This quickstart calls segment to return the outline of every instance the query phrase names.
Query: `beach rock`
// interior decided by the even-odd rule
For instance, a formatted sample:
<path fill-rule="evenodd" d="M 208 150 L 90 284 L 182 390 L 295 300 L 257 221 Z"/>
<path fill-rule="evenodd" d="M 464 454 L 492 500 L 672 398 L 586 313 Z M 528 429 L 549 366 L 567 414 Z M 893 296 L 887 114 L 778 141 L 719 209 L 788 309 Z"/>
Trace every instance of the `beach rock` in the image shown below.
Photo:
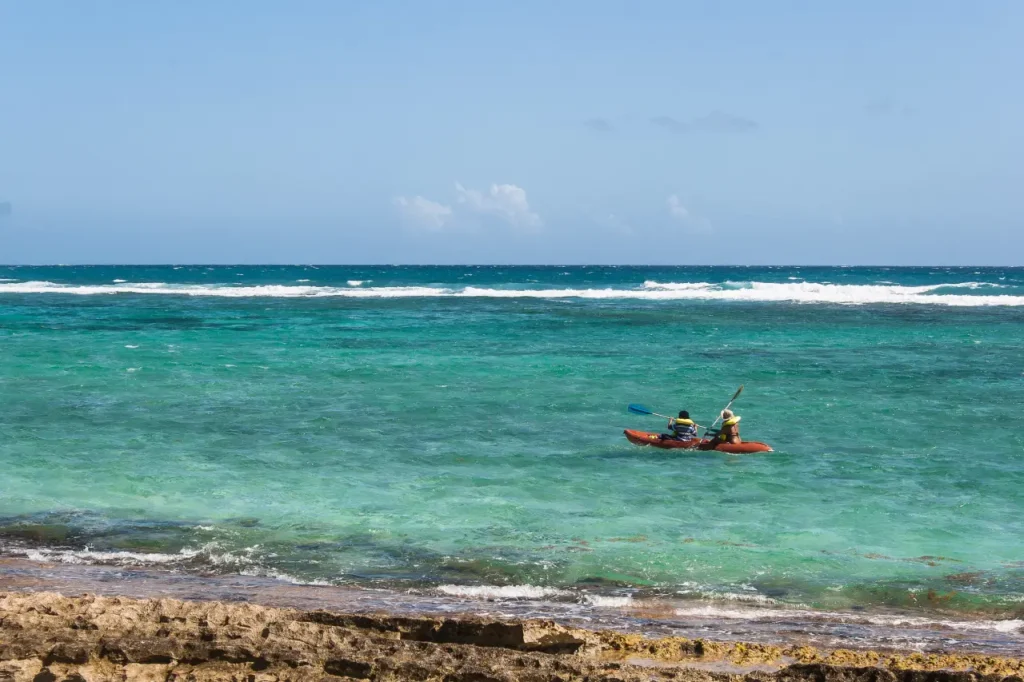
<path fill-rule="evenodd" d="M 44 593 L 0 593 L 0 682 L 106 682 L 110 680 L 284 682 L 292 680 L 410 680 L 456 682 L 581 681 L 792 682 L 993 682 L 1024 673 L 1021 661 L 980 656 L 821 651 L 808 647 L 789 649 L 763 644 L 726 643 L 676 638 L 649 639 L 636 635 L 575 629 L 546 620 L 508 621 L 473 618 L 423 618 L 308 612 L 246 604 L 87 596 L 73 597 Z"/>

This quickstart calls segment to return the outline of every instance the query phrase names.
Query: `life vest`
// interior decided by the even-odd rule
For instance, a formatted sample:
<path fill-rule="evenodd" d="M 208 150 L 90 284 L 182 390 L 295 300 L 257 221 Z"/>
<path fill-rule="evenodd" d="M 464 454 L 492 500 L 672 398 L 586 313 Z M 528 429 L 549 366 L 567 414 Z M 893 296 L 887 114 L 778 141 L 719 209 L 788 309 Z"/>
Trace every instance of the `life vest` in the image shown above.
<path fill-rule="evenodd" d="M 681 437 L 683 436 L 695 438 L 697 436 L 696 423 L 689 419 L 674 418 L 670 420 L 670 427 L 675 434 Z"/>
<path fill-rule="evenodd" d="M 735 416 L 729 419 L 722 422 L 722 426 L 720 431 L 717 437 L 719 440 L 724 442 L 727 441 L 729 436 L 725 432 L 726 428 L 737 425 L 741 420 L 741 416 Z"/>

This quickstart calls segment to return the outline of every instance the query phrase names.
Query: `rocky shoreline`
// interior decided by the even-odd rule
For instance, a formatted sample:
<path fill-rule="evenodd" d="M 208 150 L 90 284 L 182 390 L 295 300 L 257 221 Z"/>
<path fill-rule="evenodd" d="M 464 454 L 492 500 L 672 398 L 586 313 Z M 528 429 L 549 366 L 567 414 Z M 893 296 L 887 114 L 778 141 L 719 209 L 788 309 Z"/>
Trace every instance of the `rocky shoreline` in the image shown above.
<path fill-rule="evenodd" d="M 414 680 L 456 682 L 576 680 L 719 680 L 845 682 L 962 682 L 1024 679 L 1024 660 L 981 655 L 933 654 L 838 650 L 708 641 L 675 637 L 652 639 L 637 635 L 566 627 L 547 620 L 508 621 L 474 617 L 440 618 L 364 615 L 267 607 L 251 604 L 92 596 L 70 597 L 51 592 L 0 593 L 0 681 L 97 682 L 112 680 L 276 681 L 297 680 Z"/>

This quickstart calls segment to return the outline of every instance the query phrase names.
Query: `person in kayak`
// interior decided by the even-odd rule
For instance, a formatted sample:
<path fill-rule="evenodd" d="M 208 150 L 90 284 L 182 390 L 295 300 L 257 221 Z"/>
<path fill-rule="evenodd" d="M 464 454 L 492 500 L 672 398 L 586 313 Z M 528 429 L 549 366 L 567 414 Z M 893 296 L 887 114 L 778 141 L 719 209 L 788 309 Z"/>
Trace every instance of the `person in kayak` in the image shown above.
<path fill-rule="evenodd" d="M 721 414 L 722 426 L 718 433 L 714 438 L 714 442 L 719 443 L 738 444 L 742 443 L 738 425 L 742 417 L 735 415 L 731 410 L 725 409 Z"/>
<path fill-rule="evenodd" d="M 668 424 L 668 428 L 671 433 L 662 435 L 662 439 L 670 439 L 684 441 L 694 440 L 698 437 L 697 430 L 697 425 L 690 419 L 688 411 L 683 410 L 678 413 L 678 418 L 671 418 Z"/>

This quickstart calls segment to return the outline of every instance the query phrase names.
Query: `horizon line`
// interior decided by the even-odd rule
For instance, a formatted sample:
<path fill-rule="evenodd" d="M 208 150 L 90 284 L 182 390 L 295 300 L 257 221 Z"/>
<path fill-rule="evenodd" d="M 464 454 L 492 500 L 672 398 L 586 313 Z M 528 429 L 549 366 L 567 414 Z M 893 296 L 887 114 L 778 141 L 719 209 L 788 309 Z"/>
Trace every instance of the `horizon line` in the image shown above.
<path fill-rule="evenodd" d="M 319 267 L 331 268 L 348 267 L 378 268 L 401 267 L 456 267 L 565 268 L 599 267 L 606 268 L 895 268 L 910 269 L 933 268 L 956 268 L 1011 269 L 1024 268 L 1024 264 L 1016 265 L 930 264 L 923 265 L 889 264 L 818 264 L 796 263 L 760 264 L 677 264 L 595 263 L 562 264 L 556 263 L 349 263 L 324 263 L 312 262 L 268 263 L 194 262 L 162 263 L 137 263 L 94 262 L 84 263 L 0 263 L 0 268 L 45 267 Z"/>

